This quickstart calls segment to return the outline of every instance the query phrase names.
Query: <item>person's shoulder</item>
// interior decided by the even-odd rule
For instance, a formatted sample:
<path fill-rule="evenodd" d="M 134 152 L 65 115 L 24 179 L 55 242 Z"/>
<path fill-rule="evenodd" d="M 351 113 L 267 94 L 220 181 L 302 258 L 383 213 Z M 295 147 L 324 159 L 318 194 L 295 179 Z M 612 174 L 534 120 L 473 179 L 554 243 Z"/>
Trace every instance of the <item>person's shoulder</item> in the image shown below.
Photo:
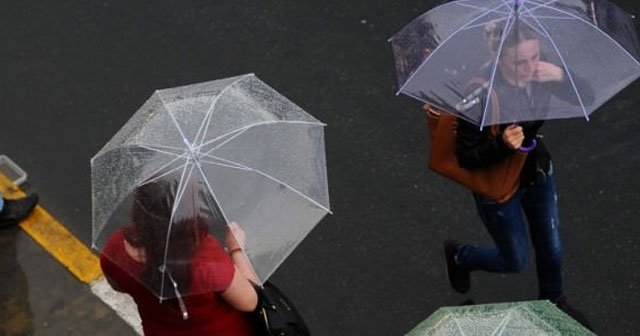
<path fill-rule="evenodd" d="M 216 260 L 229 258 L 221 244 L 217 239 L 210 235 L 206 235 L 199 243 L 197 248 L 192 258 L 196 261 Z"/>
<path fill-rule="evenodd" d="M 101 251 L 103 254 L 107 251 L 113 250 L 116 249 L 123 249 L 124 247 L 124 232 L 122 228 L 115 230 L 112 234 L 111 234 L 106 242 L 103 247 Z"/>
<path fill-rule="evenodd" d="M 109 274 L 114 273 L 118 270 L 115 264 L 120 264 L 124 256 L 125 251 L 124 244 L 124 234 L 122 229 L 118 229 L 109 237 L 107 241 L 104 245 L 101 250 L 100 257 L 100 264 L 104 274 Z"/>
<path fill-rule="evenodd" d="M 192 259 L 192 287 L 196 290 L 203 288 L 207 288 L 216 292 L 220 292 L 226 290 L 230 284 L 234 274 L 235 270 L 233 262 L 224 250 L 220 242 L 209 234 L 206 238 L 201 241 Z"/>

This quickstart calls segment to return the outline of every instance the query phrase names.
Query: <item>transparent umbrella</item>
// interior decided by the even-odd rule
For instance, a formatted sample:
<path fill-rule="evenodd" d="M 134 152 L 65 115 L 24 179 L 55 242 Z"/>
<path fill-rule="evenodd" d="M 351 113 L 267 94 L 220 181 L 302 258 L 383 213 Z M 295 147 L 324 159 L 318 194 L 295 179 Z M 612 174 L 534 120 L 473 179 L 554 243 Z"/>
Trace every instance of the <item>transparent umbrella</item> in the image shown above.
<path fill-rule="evenodd" d="M 409 332 L 406 336 L 463 336 L 467 335 L 482 336 L 499 336 L 503 335 L 520 336 L 534 336 L 571 335 L 580 336 L 595 335 L 556 307 L 548 301 L 526 301 L 522 302 L 476 305 L 453 307 L 443 307 L 439 309 Z"/>
<path fill-rule="evenodd" d="M 633 17 L 605 0 L 456 0 L 436 7 L 413 20 L 390 39 L 394 53 L 399 87 L 398 92 L 439 107 L 479 126 L 522 121 L 577 117 L 589 119 L 589 115 L 619 91 L 640 76 L 640 55 Z M 500 107 L 498 114 L 491 112 L 493 103 Z"/>
<path fill-rule="evenodd" d="M 135 220 L 147 218 L 157 226 L 152 230 L 160 259 L 154 267 L 171 277 L 172 267 L 188 266 L 194 251 L 182 251 L 187 240 L 193 241 L 198 232 L 214 238 L 218 247 L 223 248 L 230 231 L 228 225 L 235 222 L 243 229 L 246 240 L 243 252 L 260 281 L 264 282 L 324 216 L 330 211 L 329 206 L 324 145 L 325 125 L 251 74 L 242 76 L 156 91 L 131 118 L 91 160 L 93 209 L 92 247 L 101 251 L 112 234 L 122 228 L 136 228 Z M 208 288 L 179 288 L 175 291 L 164 275 L 155 278 L 130 274 L 161 298 L 179 297 L 186 294 L 195 294 Z"/>

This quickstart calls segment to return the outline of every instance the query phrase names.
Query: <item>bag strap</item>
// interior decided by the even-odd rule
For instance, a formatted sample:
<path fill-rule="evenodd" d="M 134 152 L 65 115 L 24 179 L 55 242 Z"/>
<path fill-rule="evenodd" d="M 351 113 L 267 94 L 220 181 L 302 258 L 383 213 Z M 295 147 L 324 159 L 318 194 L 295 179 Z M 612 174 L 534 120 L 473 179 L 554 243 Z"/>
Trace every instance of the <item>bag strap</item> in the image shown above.
<path fill-rule="evenodd" d="M 443 113 L 446 111 L 436 109 L 431 104 L 427 102 L 428 103 L 424 103 L 422 107 L 425 112 L 429 115 L 433 116 L 437 118 L 438 117 Z"/>

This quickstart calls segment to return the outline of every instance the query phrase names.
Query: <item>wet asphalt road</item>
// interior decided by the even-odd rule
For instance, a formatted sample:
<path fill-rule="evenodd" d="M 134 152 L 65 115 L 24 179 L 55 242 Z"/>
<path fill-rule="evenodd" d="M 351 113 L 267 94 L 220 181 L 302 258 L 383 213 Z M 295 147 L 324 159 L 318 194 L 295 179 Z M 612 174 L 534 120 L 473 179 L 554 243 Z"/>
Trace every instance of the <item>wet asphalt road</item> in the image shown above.
<path fill-rule="evenodd" d="M 91 204 L 89 160 L 155 90 L 252 72 L 325 123 L 332 215 L 325 218 L 272 277 L 297 305 L 315 335 L 402 335 L 442 305 L 456 305 L 468 299 L 478 303 L 534 299 L 537 291 L 533 264 L 519 275 L 473 274 L 473 290 L 467 295 L 456 294 L 448 287 L 441 252 L 441 241 L 450 237 L 488 243 L 489 239 L 476 216 L 470 193 L 426 170 L 428 144 L 418 102 L 394 95 L 396 87 L 391 51 L 386 39 L 415 17 L 430 8 L 435 1 L 153 1 L 50 1 L 7 1 L 0 6 L 0 98 L 0 152 L 7 154 L 29 172 L 31 189 L 41 194 L 42 205 L 88 245 L 90 241 Z M 636 82 L 597 111 L 590 122 L 575 120 L 549 122 L 543 131 L 555 161 L 565 253 L 566 294 L 589 318 L 599 335 L 634 335 L 639 328 L 640 232 L 640 180 L 636 177 L 640 164 L 640 116 L 636 113 L 640 98 L 640 83 Z M 102 313 L 103 305 L 88 297 L 87 288 L 77 284 L 52 260 L 36 264 L 28 238 L 21 233 L 13 233 L 13 244 L 3 236 L 3 248 L 17 243 L 17 252 L 0 255 L 0 263 L 11 272 L 22 268 L 28 283 L 29 298 L 14 297 L 30 314 L 30 334 L 86 334 L 72 328 L 75 321 L 108 335 L 101 325 L 118 320 L 110 313 L 59 315 L 62 333 L 43 327 L 42 319 L 56 320 L 51 309 L 34 309 L 55 297 L 57 306 Z M 630 12 L 640 13 L 638 1 L 614 1 Z M 24 286 L 20 276 L 2 279 L 2 286 Z M 55 285 L 60 293 L 48 298 L 41 288 Z M 52 272 L 47 278 L 29 271 L 35 268 Z"/>

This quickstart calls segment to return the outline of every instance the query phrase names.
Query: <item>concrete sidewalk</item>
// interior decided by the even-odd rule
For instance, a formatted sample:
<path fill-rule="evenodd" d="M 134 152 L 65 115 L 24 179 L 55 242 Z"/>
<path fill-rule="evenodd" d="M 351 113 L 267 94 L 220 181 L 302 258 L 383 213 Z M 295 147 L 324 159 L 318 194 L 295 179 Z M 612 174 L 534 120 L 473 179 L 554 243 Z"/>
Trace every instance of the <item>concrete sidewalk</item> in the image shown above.
<path fill-rule="evenodd" d="M 133 301 L 127 296 L 114 292 L 106 283 L 99 268 L 98 259 L 83 243 L 78 240 L 59 222 L 49 215 L 42 205 L 38 205 L 27 219 L 21 222 L 18 226 L 0 231 L 0 273 L 4 278 L 0 287 L 0 335 L 6 336 L 29 335 L 115 335 L 142 334 L 139 318 Z M 5 176 L 0 173 L 0 188 L 3 196 L 10 199 L 24 196 L 23 192 L 12 184 Z"/>
<path fill-rule="evenodd" d="M 15 228 L 0 230 L 0 273 L 3 277 L 0 288 L 0 335 L 7 336 L 42 335 L 98 335 L 102 336 L 123 335 L 136 335 L 135 331 L 108 306 L 94 294 L 88 284 L 81 282 L 20 228 Z"/>

